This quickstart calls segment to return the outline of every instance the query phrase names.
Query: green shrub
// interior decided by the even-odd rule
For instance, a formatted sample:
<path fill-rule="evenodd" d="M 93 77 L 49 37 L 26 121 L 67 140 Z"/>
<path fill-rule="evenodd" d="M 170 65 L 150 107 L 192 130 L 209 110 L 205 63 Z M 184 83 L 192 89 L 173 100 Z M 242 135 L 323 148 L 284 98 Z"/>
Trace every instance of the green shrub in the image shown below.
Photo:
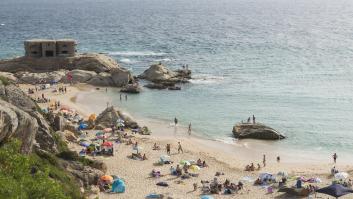
<path fill-rule="evenodd" d="M 56 162 L 55 157 L 47 156 L 43 159 L 35 154 L 29 155 L 20 154 L 20 149 L 21 143 L 17 140 L 12 140 L 0 147 L 0 198 L 19 198 L 23 199 L 50 198 L 58 199 L 81 198 L 77 184 L 74 179 L 67 174 L 66 171 L 50 163 L 51 162 Z"/>

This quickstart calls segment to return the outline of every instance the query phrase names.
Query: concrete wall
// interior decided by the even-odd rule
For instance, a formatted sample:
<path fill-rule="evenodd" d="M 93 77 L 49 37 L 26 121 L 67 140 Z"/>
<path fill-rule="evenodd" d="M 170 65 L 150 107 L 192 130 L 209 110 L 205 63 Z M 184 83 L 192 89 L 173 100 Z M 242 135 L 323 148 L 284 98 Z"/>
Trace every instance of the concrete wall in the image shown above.
<path fill-rule="evenodd" d="M 76 52 L 76 41 L 74 40 L 56 40 L 58 41 L 52 40 L 29 40 L 24 42 L 25 52 L 25 56 L 28 57 L 33 57 L 37 58 L 42 57 L 74 57 Z"/>
<path fill-rule="evenodd" d="M 57 42 L 56 40 L 57 56 L 64 57 L 71 57 L 75 56 L 76 42 L 72 40 L 66 40 L 68 41 L 62 40 L 58 40 Z"/>
<path fill-rule="evenodd" d="M 40 42 L 30 42 L 26 41 L 24 44 L 25 48 L 25 55 L 29 57 L 41 57 L 42 55 L 42 47 Z"/>

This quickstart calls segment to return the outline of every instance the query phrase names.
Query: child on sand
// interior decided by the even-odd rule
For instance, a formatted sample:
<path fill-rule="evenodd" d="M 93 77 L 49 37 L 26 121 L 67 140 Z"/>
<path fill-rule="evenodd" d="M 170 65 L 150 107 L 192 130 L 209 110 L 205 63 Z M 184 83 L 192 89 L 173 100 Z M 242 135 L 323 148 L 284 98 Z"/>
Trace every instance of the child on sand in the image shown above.
<path fill-rule="evenodd" d="M 170 152 L 171 148 L 170 144 L 167 144 L 166 147 L 167 154 L 170 155 Z"/>

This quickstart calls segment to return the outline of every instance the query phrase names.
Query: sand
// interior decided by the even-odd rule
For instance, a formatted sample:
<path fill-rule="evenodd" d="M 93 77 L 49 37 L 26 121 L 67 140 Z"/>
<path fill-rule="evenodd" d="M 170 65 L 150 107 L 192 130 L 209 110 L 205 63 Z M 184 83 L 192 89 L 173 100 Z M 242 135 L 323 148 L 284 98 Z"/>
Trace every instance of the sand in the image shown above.
<path fill-rule="evenodd" d="M 153 193 L 163 194 L 175 198 L 200 198 L 201 190 L 200 192 L 201 180 L 206 180 L 210 181 L 214 178 L 217 171 L 225 174 L 218 177 L 219 181 L 223 183 L 226 178 L 232 182 L 237 183 L 245 177 L 255 180 L 259 174 L 265 172 L 276 173 L 280 171 L 288 172 L 292 176 L 319 177 L 323 182 L 314 184 L 320 187 L 326 186 L 330 184 L 333 178 L 328 176 L 333 163 L 329 156 L 326 161 L 301 161 L 299 153 L 297 158 L 291 155 L 289 160 L 281 154 L 282 159 L 279 164 L 275 159 L 278 154 L 274 149 L 267 150 L 266 145 L 261 142 L 250 142 L 252 147 L 256 143 L 262 147 L 254 148 L 241 142 L 227 145 L 213 140 L 203 139 L 197 136 L 188 136 L 184 127 L 173 127 L 165 123 L 157 122 L 142 118 L 136 119 L 140 124 L 147 125 L 153 132 L 152 136 L 133 135 L 133 142 L 137 142 L 142 148 L 148 159 L 144 161 L 130 159 L 128 156 L 132 154 L 132 145 L 120 144 L 114 144 L 114 156 L 110 157 L 105 157 L 97 156 L 96 159 L 104 161 L 107 165 L 108 169 L 107 174 L 112 175 L 116 175 L 124 179 L 126 186 L 126 192 L 121 194 L 116 194 L 100 193 L 98 198 L 145 198 L 146 194 Z M 171 175 L 169 171 L 170 165 L 159 166 L 155 164 L 161 155 L 166 154 L 165 147 L 167 143 L 172 144 L 172 151 L 171 158 L 174 162 L 173 167 L 182 160 L 196 160 L 199 158 L 206 161 L 209 166 L 196 172 L 199 176 L 184 180 Z M 77 103 L 77 98 L 81 92 L 104 92 L 103 89 L 96 91 L 95 88 L 85 85 L 68 86 L 68 92 L 65 94 L 52 93 L 50 89 L 43 91 L 45 95 L 54 100 L 59 100 L 61 104 L 76 109 L 82 116 L 87 117 L 93 112 L 88 104 Z M 253 186 L 252 181 L 245 181 L 245 189 L 236 194 L 230 195 L 213 195 L 214 198 L 291 198 L 280 193 L 267 194 L 266 189 L 259 186 Z M 250 172 L 244 171 L 245 166 L 252 162 L 256 165 L 258 163 L 262 164 L 262 154 L 266 154 L 267 158 L 267 165 L 259 171 Z M 353 173 L 353 167 L 343 163 L 339 163 L 335 166 L 341 171 L 345 171 L 352 175 Z M 158 178 L 149 177 L 152 169 L 159 170 L 165 176 Z M 73 150 L 79 151 L 82 147 L 70 142 L 69 147 Z M 183 145 L 184 153 L 177 153 L 177 144 L 179 141 Z M 162 187 L 156 186 L 156 182 L 164 181 L 168 183 L 170 187 Z M 162 148 L 158 152 L 152 149 L 154 143 L 156 143 Z M 193 191 L 193 183 L 198 183 L 199 188 L 197 191 Z M 329 198 L 327 195 L 317 194 L 317 197 Z M 29 85 L 20 85 L 26 91 Z M 42 92 L 38 92 L 32 96 L 40 96 Z M 341 198 L 353 198 L 352 194 Z M 295 181 L 289 181 L 289 185 L 295 184 Z M 48 105 L 40 104 L 44 107 Z M 91 136 L 95 133 L 91 132 Z"/>

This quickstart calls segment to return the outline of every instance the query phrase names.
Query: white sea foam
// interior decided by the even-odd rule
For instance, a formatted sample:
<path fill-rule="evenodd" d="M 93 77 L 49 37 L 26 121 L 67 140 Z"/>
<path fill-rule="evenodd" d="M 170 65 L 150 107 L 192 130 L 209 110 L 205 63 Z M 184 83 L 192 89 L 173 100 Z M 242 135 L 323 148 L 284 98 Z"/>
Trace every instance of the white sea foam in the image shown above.
<path fill-rule="evenodd" d="M 233 143 L 237 140 L 235 138 L 229 137 L 225 137 L 223 138 L 217 138 L 214 140 L 227 144 L 235 144 Z"/>
<path fill-rule="evenodd" d="M 6 25 L 2 23 L 1 25 L 0 23 L 0 26 L 4 26 Z"/>
<path fill-rule="evenodd" d="M 218 76 L 206 74 L 200 74 L 198 75 L 194 75 L 193 77 L 190 81 L 191 83 L 198 84 L 211 84 L 221 82 L 225 79 L 224 78 L 223 76 Z"/>
<path fill-rule="evenodd" d="M 173 60 L 169 58 L 162 58 L 164 59 L 159 59 L 153 60 L 156 62 L 169 62 Z"/>
<path fill-rule="evenodd" d="M 128 64 L 137 63 L 137 61 L 126 58 L 121 59 L 119 60 L 120 62 Z"/>
<path fill-rule="evenodd" d="M 167 54 L 163 52 L 144 51 L 116 51 L 115 52 L 111 52 L 107 53 L 110 55 L 121 56 L 162 56 Z"/>

